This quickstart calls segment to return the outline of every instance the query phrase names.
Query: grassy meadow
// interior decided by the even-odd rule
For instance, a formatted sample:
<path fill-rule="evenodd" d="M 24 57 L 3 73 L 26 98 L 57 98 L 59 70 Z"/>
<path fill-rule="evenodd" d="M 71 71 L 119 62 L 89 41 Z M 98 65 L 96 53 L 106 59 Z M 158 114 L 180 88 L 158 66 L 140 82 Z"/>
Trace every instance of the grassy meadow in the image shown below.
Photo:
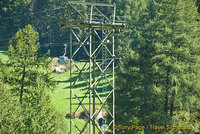
<path fill-rule="evenodd" d="M 52 92 L 50 93 L 51 99 L 53 105 L 57 110 L 63 117 L 66 117 L 66 115 L 69 115 L 70 111 L 70 73 L 69 68 L 66 72 L 62 73 L 56 73 L 52 71 L 52 76 L 57 83 L 56 89 Z M 77 80 L 77 81 L 74 87 L 73 88 L 74 93 L 80 98 L 80 102 L 82 100 L 84 96 L 90 94 L 86 91 L 88 91 L 88 87 L 85 80 L 87 80 L 89 83 L 89 73 L 87 70 L 85 74 L 84 72 L 84 77 L 78 77 L 79 74 L 77 69 L 74 65 L 73 67 L 72 74 L 72 80 L 73 82 Z M 103 101 L 108 93 L 109 92 L 105 90 L 105 87 L 107 87 L 105 80 L 98 84 L 98 88 L 97 92 L 99 92 L 99 96 L 100 96 Z M 77 116 L 80 116 L 80 113 L 84 111 L 83 108 L 80 108 L 76 114 L 75 116 L 79 118 L 74 119 L 74 122 L 78 125 L 76 126 L 81 126 L 80 129 L 84 126 L 86 122 L 84 119 L 81 119 Z M 6 62 L 8 60 L 7 51 L 5 50 L 0 50 L 0 59 L 2 62 Z M 83 69 L 87 68 L 88 64 L 77 62 L 76 63 L 77 67 L 80 69 L 85 68 Z M 69 130 L 70 122 L 69 118 L 66 118 L 66 124 L 63 124 L 63 127 L 67 127 L 68 132 Z M 72 96 L 72 103 L 78 103 L 78 102 L 77 98 L 73 95 Z M 55 66 L 59 66 L 59 64 L 55 62 L 55 60 L 51 63 Z M 83 101 L 87 103 L 89 102 L 89 97 L 85 97 L 87 98 Z M 77 107 L 77 104 L 76 106 L 72 106 L 72 110 L 75 111 Z M 98 98 L 96 97 L 95 101 L 100 104 L 100 102 Z M 85 107 L 88 111 L 89 107 L 88 104 L 87 106 L 86 104 Z M 100 73 L 101 72 L 96 70 L 96 72 L 99 76 Z M 75 128 L 72 127 L 72 128 L 74 132 L 76 131 Z M 99 107 L 99 104 L 98 106 L 95 107 Z"/>

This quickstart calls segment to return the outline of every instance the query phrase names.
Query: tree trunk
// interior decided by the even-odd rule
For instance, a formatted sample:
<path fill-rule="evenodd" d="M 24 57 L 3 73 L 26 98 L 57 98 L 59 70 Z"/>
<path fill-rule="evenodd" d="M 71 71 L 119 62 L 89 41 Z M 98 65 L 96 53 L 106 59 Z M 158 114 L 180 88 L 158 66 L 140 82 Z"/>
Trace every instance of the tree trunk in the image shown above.
<path fill-rule="evenodd" d="M 170 110 L 170 116 L 173 116 L 174 106 L 175 93 L 175 89 L 172 94 L 172 98 Z"/>
<path fill-rule="evenodd" d="M 22 71 L 23 75 L 21 80 L 22 82 L 20 92 L 20 104 L 22 104 L 22 99 L 24 90 L 24 86 L 25 72 L 25 65 L 24 65 L 23 69 L 23 73 Z"/>
<path fill-rule="evenodd" d="M 175 89 L 174 89 L 172 93 L 172 99 L 170 109 L 170 116 L 173 116 L 174 107 L 175 95 Z M 176 83 L 175 80 L 173 85 L 175 88 L 176 85 Z"/>
<path fill-rule="evenodd" d="M 169 75 L 170 71 L 168 68 L 167 72 L 166 81 L 166 87 L 165 100 L 164 112 L 165 112 L 167 116 L 168 112 L 168 104 L 169 90 Z"/>

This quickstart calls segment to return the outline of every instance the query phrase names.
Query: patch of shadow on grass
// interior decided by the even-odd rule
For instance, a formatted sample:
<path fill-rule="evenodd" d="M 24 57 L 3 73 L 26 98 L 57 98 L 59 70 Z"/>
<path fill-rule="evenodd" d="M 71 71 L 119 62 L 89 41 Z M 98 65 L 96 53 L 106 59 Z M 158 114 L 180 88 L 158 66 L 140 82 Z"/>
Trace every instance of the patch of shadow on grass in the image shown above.
<path fill-rule="evenodd" d="M 84 96 L 82 96 L 79 97 L 77 96 L 79 99 L 84 98 L 88 98 Z M 77 100 L 77 98 L 76 97 L 72 97 L 72 99 Z M 65 98 L 62 100 L 71 99 L 69 98 Z"/>
<path fill-rule="evenodd" d="M 81 97 L 77 96 L 79 99 L 85 98 L 85 99 L 89 97 L 86 95 L 82 95 L 84 96 L 79 96 Z M 101 94 L 98 96 L 103 97 L 107 97 L 108 95 L 108 93 L 103 93 L 105 94 Z M 72 97 L 72 99 L 76 100 L 77 98 L 76 97 Z M 64 100 L 67 99 L 71 99 L 69 98 L 64 98 Z M 90 94 L 88 93 L 90 92 L 86 93 L 86 94 Z M 80 101 L 81 101 L 82 100 L 80 100 Z"/>
<path fill-rule="evenodd" d="M 76 84 L 73 86 L 73 89 L 77 89 L 77 88 L 84 88 L 84 89 L 81 89 L 81 90 L 88 89 L 88 87 L 86 83 L 79 83 L 79 84 Z M 70 88 L 70 86 L 65 87 L 65 89 L 67 89 Z M 73 83 L 72 83 L 73 84 Z M 85 88 L 84 87 L 85 87 Z"/>
<path fill-rule="evenodd" d="M 67 80 L 65 81 L 55 81 L 58 83 L 66 83 L 70 81 Z"/>
<path fill-rule="evenodd" d="M 0 53 L 4 54 L 2 55 L 6 55 L 9 54 L 5 51 L 1 51 Z"/>

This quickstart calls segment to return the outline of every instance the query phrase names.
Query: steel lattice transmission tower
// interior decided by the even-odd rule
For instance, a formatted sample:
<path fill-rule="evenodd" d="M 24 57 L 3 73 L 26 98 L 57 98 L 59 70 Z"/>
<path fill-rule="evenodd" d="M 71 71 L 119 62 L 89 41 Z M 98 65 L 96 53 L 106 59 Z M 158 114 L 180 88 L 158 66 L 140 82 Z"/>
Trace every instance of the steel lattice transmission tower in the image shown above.
<path fill-rule="evenodd" d="M 116 8 L 115 4 L 98 3 L 84 2 L 72 1 L 68 1 L 68 22 L 60 23 L 60 27 L 70 29 L 70 58 L 69 56 L 70 66 L 70 134 L 79 133 L 90 133 L 88 134 L 104 133 L 101 129 L 102 122 L 108 124 L 112 133 L 116 132 L 111 128 L 115 123 L 115 83 L 114 79 L 115 75 L 115 49 L 114 34 L 121 31 L 124 26 L 123 22 L 118 20 L 121 17 L 116 17 Z M 85 124 L 80 125 L 80 119 L 77 119 L 77 114 L 85 119 Z M 85 91 L 84 95 L 80 94 L 80 90 Z M 81 89 L 77 87 L 89 87 L 86 89 Z M 77 62 L 73 59 L 79 59 L 79 62 Z M 74 103 L 76 99 L 78 103 Z M 104 55 L 106 52 L 106 56 Z"/>

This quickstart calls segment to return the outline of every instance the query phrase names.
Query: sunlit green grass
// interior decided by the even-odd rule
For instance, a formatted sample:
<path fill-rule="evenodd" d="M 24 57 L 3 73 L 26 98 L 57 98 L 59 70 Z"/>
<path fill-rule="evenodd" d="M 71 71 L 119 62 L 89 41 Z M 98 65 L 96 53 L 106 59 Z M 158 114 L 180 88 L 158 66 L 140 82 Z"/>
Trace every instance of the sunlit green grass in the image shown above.
<path fill-rule="evenodd" d="M 7 51 L 4 50 L 0 50 L 0 60 L 4 63 L 8 60 Z"/>
<path fill-rule="evenodd" d="M 53 73 L 52 71 L 52 76 L 57 83 L 57 85 L 54 91 L 50 93 L 51 99 L 53 105 L 60 114 L 64 117 L 68 114 L 70 113 L 70 71 L 68 70 L 67 72 L 63 73 Z M 79 77 L 79 78 L 74 87 L 73 88 L 74 93 L 82 100 L 82 99 L 87 92 L 87 96 L 88 95 L 87 91 L 89 89 L 85 81 L 82 77 Z M 7 51 L 0 50 L 0 57 L 1 61 L 5 63 L 8 60 Z M 80 129 L 85 125 L 86 121 L 82 119 L 75 119 L 74 121 L 78 127 L 79 125 L 80 127 Z M 74 82 L 78 77 L 78 70 L 74 67 L 72 71 L 73 75 L 72 76 L 72 81 Z M 67 127 L 68 133 L 70 128 L 70 120 L 67 118 L 66 117 L 67 126 L 63 126 L 63 127 Z M 99 87 L 101 91 L 104 88 L 102 87 L 108 86 L 104 83 L 99 83 L 98 89 Z M 84 66 L 84 63 L 76 62 L 77 67 L 80 69 Z M 72 103 L 78 103 L 78 101 L 76 97 L 72 94 Z M 89 80 L 89 73 L 87 70 L 84 75 L 85 79 L 87 79 L 88 82 Z M 80 108 L 77 113 L 78 114 L 84 111 L 82 108 Z M 100 95 L 103 95 L 109 93 L 105 91 L 103 92 L 101 92 Z M 77 107 L 77 105 L 72 107 L 72 111 L 76 111 L 75 110 Z M 97 103 L 101 103 L 100 102 L 96 96 L 95 100 Z M 89 102 L 89 98 L 86 98 L 84 102 L 88 103 Z M 88 111 L 89 107 L 88 104 L 87 106 L 86 104 L 85 107 Z M 76 132 L 75 128 L 73 126 L 73 132 Z M 97 72 L 97 74 L 100 74 L 100 72 Z"/>
<path fill-rule="evenodd" d="M 60 113 L 64 116 L 70 113 L 70 71 L 68 71 L 64 73 L 53 73 L 54 78 L 57 82 L 57 86 L 55 92 L 52 93 L 52 102 L 53 104 Z M 88 92 L 87 92 L 89 88 L 86 83 L 84 79 L 82 77 L 78 77 L 79 74 L 77 69 L 74 67 L 72 71 L 72 83 L 78 79 L 76 78 L 79 78 L 74 87 L 73 88 L 74 93 L 79 97 L 80 101 L 82 100 L 85 95 L 86 94 L 88 96 Z M 73 120 L 80 129 L 85 125 L 86 121 L 82 119 L 75 119 Z M 101 90 L 108 85 L 102 82 L 100 82 L 98 88 Z M 84 74 L 84 78 L 89 82 L 89 73 L 87 70 Z M 82 69 L 84 65 L 84 63 L 76 62 L 77 67 L 80 69 Z M 78 103 L 78 101 L 76 97 L 72 94 L 72 103 Z M 85 97 L 84 101 L 85 103 L 89 103 L 89 97 Z M 105 91 L 103 92 L 101 92 L 100 95 L 103 95 L 108 94 L 108 91 L 103 90 Z M 72 111 L 75 111 L 77 107 L 77 105 L 73 105 L 72 107 Z M 81 107 L 77 112 L 76 114 L 80 114 L 79 113 L 84 111 Z M 100 103 L 99 99 L 96 97 L 95 99 L 96 103 Z M 89 109 L 89 105 L 84 105 L 84 106 L 87 110 Z M 70 123 L 69 119 L 65 119 L 68 120 L 68 131 L 69 129 Z M 76 131 L 74 127 L 72 127 L 74 132 Z M 101 99 L 105 99 L 106 98 L 101 96 Z M 96 72 L 98 76 L 100 73 L 100 72 Z M 99 106 L 97 105 L 96 107 L 98 108 Z"/>

